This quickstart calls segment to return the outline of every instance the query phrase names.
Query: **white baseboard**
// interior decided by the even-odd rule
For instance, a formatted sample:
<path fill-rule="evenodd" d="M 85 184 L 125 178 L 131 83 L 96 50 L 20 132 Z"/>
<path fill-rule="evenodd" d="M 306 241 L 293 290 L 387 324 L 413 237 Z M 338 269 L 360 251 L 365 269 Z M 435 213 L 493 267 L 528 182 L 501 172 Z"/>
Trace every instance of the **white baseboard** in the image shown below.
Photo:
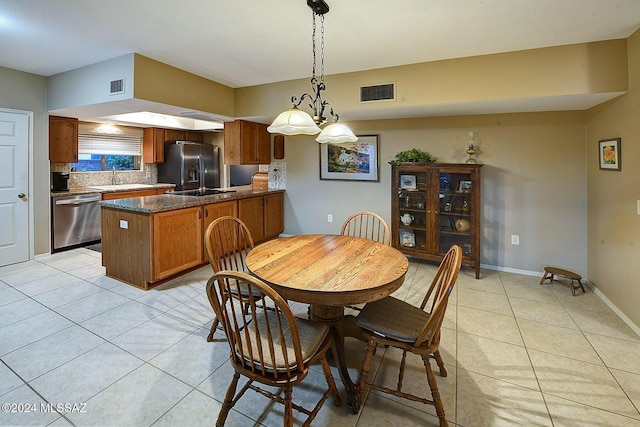
<path fill-rule="evenodd" d="M 640 328 L 630 319 L 612 302 L 594 285 L 587 280 L 582 279 L 584 283 L 595 292 L 594 293 L 613 311 L 620 317 L 622 321 L 630 327 L 634 332 L 640 336 Z M 491 265 L 481 264 L 481 268 L 491 270 L 507 272 L 525 275 L 542 277 L 542 272 L 523 270 Z"/>
<path fill-rule="evenodd" d="M 490 270 L 507 272 L 512 273 L 525 275 L 532 276 L 538 276 L 542 277 L 543 272 L 536 271 L 532 271 L 517 269 L 506 267 L 490 265 L 485 264 L 481 264 L 481 268 Z"/>
<path fill-rule="evenodd" d="M 638 335 L 640 336 L 640 328 L 630 319 L 612 302 L 596 287 L 593 284 L 589 283 L 590 287 L 593 289 L 594 293 L 600 297 L 606 305 L 614 311 L 621 319 L 626 324 Z"/>

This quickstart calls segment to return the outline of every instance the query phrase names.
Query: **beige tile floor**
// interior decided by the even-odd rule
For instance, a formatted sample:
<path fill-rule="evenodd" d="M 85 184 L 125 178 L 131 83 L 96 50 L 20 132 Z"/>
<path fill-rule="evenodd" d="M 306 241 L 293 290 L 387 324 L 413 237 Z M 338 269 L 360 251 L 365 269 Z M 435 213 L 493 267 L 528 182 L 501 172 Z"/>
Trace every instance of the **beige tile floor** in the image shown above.
<path fill-rule="evenodd" d="M 231 374 L 225 342 L 218 331 L 214 343 L 205 340 L 213 314 L 203 290 L 210 271 L 208 266 L 146 293 L 104 276 L 99 253 L 83 248 L 0 268 L 0 404 L 0 425 L 65 426 L 193 426 L 214 424 Z M 441 349 L 449 374 L 446 378 L 437 377 L 450 425 L 469 426 L 533 425 L 550 426 L 640 426 L 640 339 L 592 291 L 572 297 L 569 288 L 559 284 L 539 286 L 539 278 L 485 270 L 477 281 L 469 270 L 463 269 L 449 304 L 443 330 Z M 313 423 L 318 426 L 390 426 L 437 425 L 434 408 L 370 392 L 359 415 L 352 414 L 346 405 L 335 407 L 329 400 Z M 227 426 L 281 426 L 281 407 L 250 391 L 236 406 L 227 421 Z M 412 262 L 404 285 L 394 294 L 398 297 L 417 304 L 436 268 L 430 264 Z M 381 348 L 377 353 L 372 373 L 378 381 L 393 385 L 396 379 L 390 369 L 399 365 L 399 351 Z M 302 385 L 293 392 L 299 402 L 315 401 L 325 384 L 320 368 L 316 366 Z M 425 391 L 426 379 L 419 358 L 411 357 L 405 382 L 407 391 Z M 346 343 L 351 374 L 355 379 L 364 353 L 364 344 L 349 338 Z M 46 410 L 46 404 L 69 404 L 58 412 Z M 295 312 L 305 314 L 306 307 L 294 303 Z"/>

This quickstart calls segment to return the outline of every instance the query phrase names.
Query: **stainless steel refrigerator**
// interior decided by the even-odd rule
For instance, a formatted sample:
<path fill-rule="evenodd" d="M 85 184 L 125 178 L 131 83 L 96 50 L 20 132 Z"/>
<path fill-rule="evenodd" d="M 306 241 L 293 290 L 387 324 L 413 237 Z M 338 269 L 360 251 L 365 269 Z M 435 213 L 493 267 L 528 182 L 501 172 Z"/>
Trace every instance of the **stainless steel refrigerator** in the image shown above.
<path fill-rule="evenodd" d="M 165 142 L 164 151 L 164 163 L 158 164 L 158 182 L 176 184 L 175 191 L 211 188 L 220 188 L 219 159 L 219 148 L 214 145 L 184 141 Z"/>

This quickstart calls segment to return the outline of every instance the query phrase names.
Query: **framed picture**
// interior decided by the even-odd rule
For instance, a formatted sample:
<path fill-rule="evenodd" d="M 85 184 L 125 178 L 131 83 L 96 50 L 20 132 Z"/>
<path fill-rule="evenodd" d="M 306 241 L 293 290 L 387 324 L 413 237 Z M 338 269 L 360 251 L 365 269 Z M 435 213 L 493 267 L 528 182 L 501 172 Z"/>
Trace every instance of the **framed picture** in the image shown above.
<path fill-rule="evenodd" d="M 378 152 L 379 152 L 378 141 L 378 135 L 358 135 L 358 140 L 354 143 L 347 143 L 335 144 L 331 143 L 319 144 L 320 154 L 320 180 L 367 181 L 379 181 Z"/>
<path fill-rule="evenodd" d="M 416 175 L 400 175 L 400 188 L 403 189 L 416 189 L 417 187 Z"/>
<path fill-rule="evenodd" d="M 621 171 L 621 138 L 612 138 L 614 139 L 600 140 L 599 143 L 599 168 L 605 170 L 612 170 Z"/>
<path fill-rule="evenodd" d="M 472 181 L 466 180 L 461 180 L 459 183 L 459 192 L 470 192 L 472 184 Z"/>
<path fill-rule="evenodd" d="M 411 230 L 404 229 L 400 229 L 400 243 L 402 246 L 409 247 L 415 247 L 415 235 L 413 231 Z"/>

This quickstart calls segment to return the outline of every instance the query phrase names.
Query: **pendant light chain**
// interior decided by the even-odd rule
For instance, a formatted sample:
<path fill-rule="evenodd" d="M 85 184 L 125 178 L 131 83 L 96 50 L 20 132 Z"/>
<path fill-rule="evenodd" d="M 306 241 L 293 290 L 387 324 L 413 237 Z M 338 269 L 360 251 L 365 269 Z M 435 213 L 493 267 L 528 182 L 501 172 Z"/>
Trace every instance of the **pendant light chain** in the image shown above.
<path fill-rule="evenodd" d="M 312 76 L 312 80 L 315 80 L 316 76 L 316 15 L 315 11 L 312 11 L 313 19 L 312 43 L 313 59 Z"/>
<path fill-rule="evenodd" d="M 325 45 L 324 40 L 324 15 L 321 15 L 320 20 L 321 18 L 321 82 L 325 83 L 324 82 L 324 77 L 325 73 L 324 68 L 324 49 Z"/>
<path fill-rule="evenodd" d="M 271 125 L 266 129 L 271 133 L 275 133 L 287 135 L 314 135 L 319 134 L 315 141 L 322 143 L 352 143 L 357 141 L 358 139 L 349 128 L 341 123 L 335 123 L 325 126 L 323 130 L 319 127 L 325 124 L 327 120 L 325 113 L 331 116 L 335 122 L 339 121 L 339 116 L 335 113 L 331 104 L 322 98 L 322 93 L 326 88 L 325 84 L 324 49 L 325 45 L 324 34 L 324 15 L 329 11 L 329 7 L 324 0 L 307 0 L 307 5 L 312 9 L 313 26 L 312 36 L 313 62 L 311 82 L 312 92 L 303 93 L 300 97 L 291 96 L 292 108 L 279 114 Z M 316 33 L 317 29 L 316 14 L 320 16 L 320 76 L 317 75 L 317 59 Z M 297 108 L 305 101 L 308 101 L 308 105 L 313 112 L 313 116 Z"/>

